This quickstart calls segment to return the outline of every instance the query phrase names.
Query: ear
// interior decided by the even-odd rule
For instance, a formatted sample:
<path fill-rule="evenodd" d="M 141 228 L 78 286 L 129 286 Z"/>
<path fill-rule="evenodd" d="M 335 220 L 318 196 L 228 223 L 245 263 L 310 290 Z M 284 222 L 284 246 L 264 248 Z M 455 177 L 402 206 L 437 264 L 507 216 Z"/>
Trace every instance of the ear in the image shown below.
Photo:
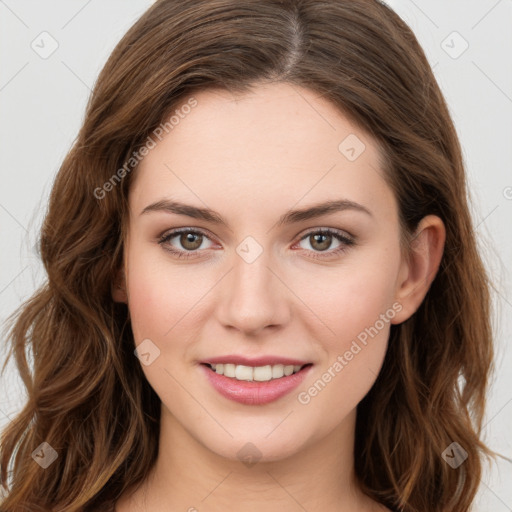
<path fill-rule="evenodd" d="M 126 290 L 126 282 L 124 270 L 120 269 L 117 274 L 112 284 L 111 291 L 112 297 L 115 302 L 119 302 L 128 303 L 128 298 Z"/>
<path fill-rule="evenodd" d="M 423 218 L 419 224 L 410 246 L 410 253 L 408 258 L 401 263 L 395 296 L 395 300 L 402 305 L 402 308 L 390 323 L 397 324 L 402 323 L 414 314 L 421 304 L 427 293 L 437 273 L 443 255 L 446 233 L 444 224 L 440 218 L 431 214 Z"/>

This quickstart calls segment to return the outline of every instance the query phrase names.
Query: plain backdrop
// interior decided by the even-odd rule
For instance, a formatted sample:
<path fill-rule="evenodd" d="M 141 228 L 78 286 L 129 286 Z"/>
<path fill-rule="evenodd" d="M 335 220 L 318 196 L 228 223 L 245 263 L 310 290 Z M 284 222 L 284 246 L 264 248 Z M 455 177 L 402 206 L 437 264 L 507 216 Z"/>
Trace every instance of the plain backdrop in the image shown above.
<path fill-rule="evenodd" d="M 34 248 L 54 177 L 82 122 L 86 102 L 98 73 L 115 45 L 130 26 L 151 4 L 151 0 L 0 0 L 0 325 L 43 281 L 46 275 Z M 512 291 L 510 270 L 512 261 L 512 29 L 512 0 L 388 0 L 390 4 L 414 31 L 425 51 L 450 108 L 463 148 L 472 198 L 472 211 L 482 252 L 495 286 L 496 369 L 488 402 L 484 439 L 491 447 L 509 459 L 499 459 L 483 475 L 475 509 L 480 512 L 512 512 L 512 350 L 511 345 Z M 11 361 L 0 383 L 0 429 L 13 419 L 24 403 L 23 385 Z M 6 359 L 0 351 L 0 364 Z"/>

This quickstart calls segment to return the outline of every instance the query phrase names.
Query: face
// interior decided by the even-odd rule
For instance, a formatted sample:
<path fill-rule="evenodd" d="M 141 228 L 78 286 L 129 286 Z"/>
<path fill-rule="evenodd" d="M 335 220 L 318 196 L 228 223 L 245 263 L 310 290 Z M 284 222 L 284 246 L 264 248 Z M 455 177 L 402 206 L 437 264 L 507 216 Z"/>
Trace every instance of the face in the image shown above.
<path fill-rule="evenodd" d="M 124 262 L 126 294 L 136 346 L 141 344 L 141 363 L 145 376 L 162 401 L 162 416 L 184 435 L 190 436 L 214 453 L 232 459 L 240 458 L 240 449 L 250 441 L 264 460 L 275 460 L 299 452 L 332 432 L 341 431 L 354 419 L 355 408 L 374 383 L 385 356 L 390 325 L 404 320 L 397 294 L 403 276 L 397 203 L 383 177 L 376 143 L 325 100 L 312 91 L 280 84 L 255 87 L 251 93 L 237 95 L 214 89 L 195 94 L 194 108 L 182 109 L 180 119 L 145 156 L 135 174 L 129 197 L 130 215 Z M 312 208 L 332 202 L 332 210 Z M 224 363 L 215 371 L 204 363 Z M 284 375 L 295 362 L 296 375 Z M 189 207 L 177 210 L 176 203 Z"/>

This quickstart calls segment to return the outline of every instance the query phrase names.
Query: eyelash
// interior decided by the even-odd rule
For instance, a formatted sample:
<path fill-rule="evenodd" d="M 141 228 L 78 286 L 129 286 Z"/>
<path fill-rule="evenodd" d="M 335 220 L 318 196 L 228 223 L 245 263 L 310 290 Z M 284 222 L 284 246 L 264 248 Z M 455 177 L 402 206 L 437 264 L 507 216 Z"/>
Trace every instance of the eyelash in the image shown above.
<path fill-rule="evenodd" d="M 337 248 L 330 251 L 313 251 L 313 255 L 309 257 L 316 259 L 326 259 L 345 252 L 349 247 L 355 245 L 355 240 L 344 235 L 339 231 L 329 228 L 322 228 L 320 229 L 312 230 L 310 231 L 300 238 L 299 243 L 303 240 L 314 234 L 330 235 L 343 243 Z M 198 250 L 192 251 L 181 251 L 170 247 L 172 246 L 164 246 L 165 243 L 180 234 L 185 233 L 199 234 L 209 239 L 208 235 L 201 230 L 189 228 L 178 228 L 160 237 L 158 243 L 162 245 L 165 250 L 180 258 L 187 259 L 195 258 Z"/>

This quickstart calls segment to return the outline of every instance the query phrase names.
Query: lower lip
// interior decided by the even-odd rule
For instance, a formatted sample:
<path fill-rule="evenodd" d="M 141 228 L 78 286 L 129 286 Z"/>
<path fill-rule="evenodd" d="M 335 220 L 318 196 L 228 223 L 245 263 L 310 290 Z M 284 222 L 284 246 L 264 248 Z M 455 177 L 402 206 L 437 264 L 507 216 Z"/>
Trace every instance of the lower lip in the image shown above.
<path fill-rule="evenodd" d="M 277 379 L 262 382 L 252 381 L 243 381 L 221 375 L 214 372 L 208 365 L 200 364 L 211 384 L 220 394 L 229 399 L 247 405 L 263 405 L 274 401 L 289 393 L 301 384 L 312 366 L 306 366 L 297 373 Z"/>

